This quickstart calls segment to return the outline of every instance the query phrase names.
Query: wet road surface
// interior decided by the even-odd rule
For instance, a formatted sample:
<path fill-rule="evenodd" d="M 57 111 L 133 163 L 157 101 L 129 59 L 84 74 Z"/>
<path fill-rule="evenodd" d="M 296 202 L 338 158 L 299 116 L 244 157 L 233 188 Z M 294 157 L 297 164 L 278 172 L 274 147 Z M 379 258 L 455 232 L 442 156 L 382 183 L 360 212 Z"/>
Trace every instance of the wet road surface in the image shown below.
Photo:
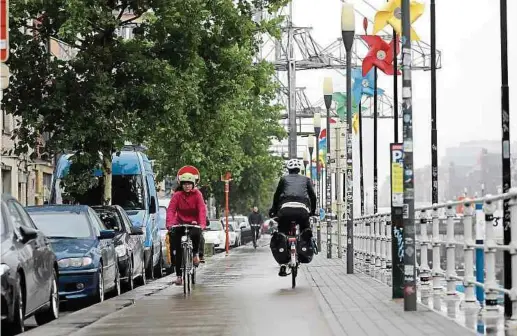
<path fill-rule="evenodd" d="M 309 335 L 330 336 L 332 333 L 309 283 L 303 274 L 299 274 L 297 288 L 291 289 L 291 277 L 282 278 L 277 276 L 278 268 L 270 253 L 267 237 L 260 240 L 260 247 L 256 250 L 251 246 L 246 246 L 230 251 L 230 256 L 218 255 L 207 262 L 199 273 L 198 282 L 190 295 L 184 296 L 182 287 L 171 285 L 172 276 L 157 280 L 153 284 L 156 288 L 154 292 L 142 294 L 144 287 L 105 302 L 74 313 L 50 324 L 30 331 L 27 335 L 156 335 L 275 335 L 294 334 L 298 336 Z"/>

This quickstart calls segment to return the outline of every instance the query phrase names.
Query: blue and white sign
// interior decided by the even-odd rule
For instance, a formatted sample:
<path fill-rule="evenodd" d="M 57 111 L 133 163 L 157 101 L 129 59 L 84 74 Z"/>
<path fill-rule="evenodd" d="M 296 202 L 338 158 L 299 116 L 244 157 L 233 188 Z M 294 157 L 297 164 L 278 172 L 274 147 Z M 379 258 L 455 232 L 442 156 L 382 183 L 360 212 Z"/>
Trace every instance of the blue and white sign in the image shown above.
<path fill-rule="evenodd" d="M 320 208 L 319 213 L 320 220 L 323 220 L 321 221 L 325 220 L 326 213 L 324 209 L 322 208 Z"/>

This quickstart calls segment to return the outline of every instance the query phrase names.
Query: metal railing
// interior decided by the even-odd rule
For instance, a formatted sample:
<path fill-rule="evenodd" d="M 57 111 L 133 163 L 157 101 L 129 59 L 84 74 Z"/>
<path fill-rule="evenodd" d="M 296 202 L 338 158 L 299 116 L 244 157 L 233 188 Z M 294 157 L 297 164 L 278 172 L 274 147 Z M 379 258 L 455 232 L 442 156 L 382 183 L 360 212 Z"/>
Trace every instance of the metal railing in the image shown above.
<path fill-rule="evenodd" d="M 417 251 L 414 252 L 420 303 L 429 306 L 432 297 L 432 308 L 446 313 L 450 318 L 459 318 L 458 312 L 465 312 L 464 321 L 467 326 L 489 335 L 497 335 L 501 330 L 502 317 L 501 296 L 505 294 L 511 299 L 513 309 L 511 318 L 506 321 L 505 329 L 506 334 L 517 332 L 517 188 L 513 188 L 508 193 L 492 196 L 448 202 L 415 209 L 415 226 Z M 354 222 L 355 269 L 359 272 L 364 272 L 390 285 L 392 281 L 392 233 L 390 213 L 379 213 L 356 218 Z M 502 218 L 493 215 L 497 209 L 497 204 L 509 200 L 511 239 L 510 244 L 505 245 L 502 239 L 496 239 L 495 227 L 502 224 Z M 506 289 L 499 285 L 496 276 L 496 254 L 508 251 L 511 256 L 511 289 Z M 403 235 L 395 228 L 394 236 L 396 240 L 396 258 L 404 258 Z M 481 240 L 475 240 L 480 238 L 480 226 L 475 227 L 474 218 L 481 215 L 485 221 Z M 476 269 L 475 258 L 484 258 L 484 263 Z M 346 230 L 342 230 L 344 238 L 342 242 L 347 240 Z M 332 248 L 340 248 L 334 243 L 338 239 L 333 239 Z M 482 210 L 475 211 L 476 204 L 482 206 Z M 479 330 L 481 318 L 483 325 L 483 331 Z M 463 270 L 458 259 L 463 258 Z M 458 248 L 464 255 L 458 255 Z M 457 207 L 463 209 L 459 214 Z M 443 231 L 443 223 L 447 227 Z M 416 252 L 420 253 L 419 259 Z M 463 276 L 458 275 L 463 271 Z"/>

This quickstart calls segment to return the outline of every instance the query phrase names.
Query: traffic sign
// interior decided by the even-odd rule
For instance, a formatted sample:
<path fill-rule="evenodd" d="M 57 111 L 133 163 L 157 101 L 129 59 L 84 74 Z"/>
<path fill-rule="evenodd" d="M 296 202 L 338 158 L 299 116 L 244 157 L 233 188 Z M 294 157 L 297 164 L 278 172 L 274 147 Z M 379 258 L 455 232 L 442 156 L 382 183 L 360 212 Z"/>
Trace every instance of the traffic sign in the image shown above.
<path fill-rule="evenodd" d="M 9 86 L 9 82 L 10 72 L 9 68 L 6 64 L 2 63 L 0 63 L 0 90 L 5 90 Z"/>
<path fill-rule="evenodd" d="M 6 62 L 9 57 L 9 4 L 8 0 L 0 0 L 0 62 Z"/>

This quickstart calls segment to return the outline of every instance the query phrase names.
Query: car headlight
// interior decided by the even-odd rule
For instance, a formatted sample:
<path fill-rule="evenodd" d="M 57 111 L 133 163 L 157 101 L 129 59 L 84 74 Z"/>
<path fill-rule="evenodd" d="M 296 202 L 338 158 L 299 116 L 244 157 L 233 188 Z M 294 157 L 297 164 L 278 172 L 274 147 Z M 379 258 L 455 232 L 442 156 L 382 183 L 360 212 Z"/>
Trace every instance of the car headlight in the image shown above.
<path fill-rule="evenodd" d="M 58 265 L 60 268 L 77 267 L 81 267 L 90 265 L 93 261 L 92 258 L 88 257 L 84 257 L 80 258 L 67 258 L 61 259 L 58 261 Z"/>
<path fill-rule="evenodd" d="M 116 251 L 118 257 L 122 257 L 126 255 L 127 251 L 125 246 L 123 245 L 119 245 L 115 247 L 115 251 Z"/>
<path fill-rule="evenodd" d="M 10 267 L 9 266 L 5 264 L 1 264 L 0 267 L 0 276 L 4 276 L 3 275 L 8 273 L 10 269 Z"/>

